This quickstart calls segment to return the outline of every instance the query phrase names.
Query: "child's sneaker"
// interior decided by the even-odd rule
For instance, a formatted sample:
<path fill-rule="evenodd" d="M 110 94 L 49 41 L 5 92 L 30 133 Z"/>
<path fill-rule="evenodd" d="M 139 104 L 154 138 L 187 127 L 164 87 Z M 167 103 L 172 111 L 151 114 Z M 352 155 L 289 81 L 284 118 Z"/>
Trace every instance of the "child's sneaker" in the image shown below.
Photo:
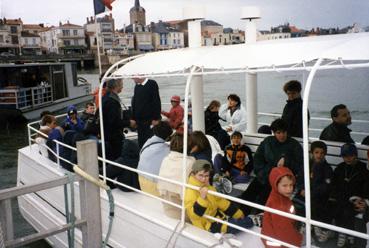
<path fill-rule="evenodd" d="M 322 230 L 321 229 L 320 234 L 321 235 L 317 236 L 318 241 L 322 243 L 327 241 L 329 237 L 329 231 L 327 230 Z"/>
<path fill-rule="evenodd" d="M 316 226 L 314 226 L 314 233 L 315 235 L 318 239 L 319 240 L 320 235 L 321 237 L 321 232 L 322 232 L 321 228 L 320 228 Z"/>
<path fill-rule="evenodd" d="M 249 216 L 252 220 L 254 224 L 254 226 L 261 227 L 262 227 L 263 215 L 263 213 L 259 214 L 253 215 L 249 215 Z"/>
<path fill-rule="evenodd" d="M 346 242 L 346 235 L 341 233 L 338 234 L 337 243 L 337 247 L 341 248 L 344 247 L 344 246 Z"/>
<path fill-rule="evenodd" d="M 355 241 L 355 237 L 351 236 L 348 236 L 347 238 L 348 242 L 350 245 L 354 245 Z"/>

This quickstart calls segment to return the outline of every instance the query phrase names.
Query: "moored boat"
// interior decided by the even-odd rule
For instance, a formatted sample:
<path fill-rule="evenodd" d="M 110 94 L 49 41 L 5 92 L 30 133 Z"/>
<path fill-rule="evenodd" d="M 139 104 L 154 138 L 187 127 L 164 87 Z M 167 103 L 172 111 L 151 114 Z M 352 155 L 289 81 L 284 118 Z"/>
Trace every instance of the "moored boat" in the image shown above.
<path fill-rule="evenodd" d="M 83 102 L 91 99 L 91 86 L 87 81 L 77 77 L 76 65 L 70 63 L 35 63 L 31 64 L 0 64 L 0 115 L 2 121 L 22 120 L 20 119 L 33 120 L 39 117 L 41 112 L 47 110 L 52 112 L 63 109 L 69 105 Z"/>

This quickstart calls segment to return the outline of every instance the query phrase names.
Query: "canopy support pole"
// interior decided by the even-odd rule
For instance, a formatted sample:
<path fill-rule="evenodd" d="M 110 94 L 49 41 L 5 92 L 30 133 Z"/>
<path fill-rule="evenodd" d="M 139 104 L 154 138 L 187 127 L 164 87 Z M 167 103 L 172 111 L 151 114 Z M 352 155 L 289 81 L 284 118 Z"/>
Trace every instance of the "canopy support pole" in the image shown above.
<path fill-rule="evenodd" d="M 200 131 L 205 132 L 204 113 L 203 90 L 203 75 L 197 75 L 193 76 L 190 89 L 191 91 L 192 118 L 192 130 Z M 200 6 L 189 6 L 183 9 L 183 13 L 184 19 L 188 20 L 188 43 L 190 48 L 201 47 L 202 43 L 201 30 L 201 21 L 204 17 L 205 9 Z"/>
<path fill-rule="evenodd" d="M 248 72 L 246 74 L 246 100 L 247 122 L 247 133 L 257 133 L 257 114 L 258 110 L 257 105 L 257 74 Z M 258 7 L 252 6 L 242 7 L 242 12 L 241 19 L 246 20 L 245 35 L 245 44 L 255 43 L 257 39 L 257 35 L 256 22 L 260 17 L 260 11 Z"/>

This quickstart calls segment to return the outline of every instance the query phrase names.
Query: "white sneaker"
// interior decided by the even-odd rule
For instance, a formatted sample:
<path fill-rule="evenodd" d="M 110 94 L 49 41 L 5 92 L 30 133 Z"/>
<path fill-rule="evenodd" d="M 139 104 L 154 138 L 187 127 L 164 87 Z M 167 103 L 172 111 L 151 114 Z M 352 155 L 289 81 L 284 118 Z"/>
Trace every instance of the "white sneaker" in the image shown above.
<path fill-rule="evenodd" d="M 263 217 L 263 213 L 259 214 L 253 215 L 248 215 L 248 217 L 250 217 L 254 224 L 254 226 L 261 227 L 262 227 Z"/>
<path fill-rule="evenodd" d="M 346 242 L 346 235 L 341 233 L 338 234 L 337 243 L 337 247 L 341 248 L 344 247 L 344 246 Z"/>
<path fill-rule="evenodd" d="M 327 230 L 321 230 L 320 235 L 316 237 L 318 237 L 318 241 L 322 243 L 327 241 L 329 237 L 329 231 Z"/>

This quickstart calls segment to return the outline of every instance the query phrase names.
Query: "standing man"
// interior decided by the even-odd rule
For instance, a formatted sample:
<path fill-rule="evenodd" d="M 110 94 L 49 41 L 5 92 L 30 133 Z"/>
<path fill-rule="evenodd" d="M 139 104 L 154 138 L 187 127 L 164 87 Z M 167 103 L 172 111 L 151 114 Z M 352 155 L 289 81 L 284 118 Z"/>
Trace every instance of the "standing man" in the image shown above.
<path fill-rule="evenodd" d="M 301 91 L 302 87 L 300 82 L 296 80 L 291 80 L 284 84 L 283 89 L 287 96 L 287 102 L 283 110 L 282 117 L 281 117 L 287 124 L 287 132 L 290 136 L 294 137 L 298 137 L 303 138 L 303 133 L 302 108 L 303 102 L 301 96 Z"/>
<path fill-rule="evenodd" d="M 121 105 L 121 101 L 118 94 L 122 92 L 123 86 L 122 80 L 112 79 L 106 82 L 108 89 L 110 93 L 109 96 L 104 98 L 102 102 L 103 119 L 105 140 L 107 144 L 107 159 L 114 160 L 121 156 L 122 147 L 122 143 L 124 138 L 123 128 L 131 125 L 130 120 L 123 119 L 123 117 Z"/>
<path fill-rule="evenodd" d="M 153 136 L 153 132 L 151 129 L 151 125 L 156 125 L 161 118 L 161 102 L 159 94 L 159 89 L 156 81 L 145 78 L 132 78 L 136 84 L 134 90 L 134 94 L 132 100 L 132 118 L 137 126 L 138 138 L 138 142 L 140 149 L 148 139 Z"/>
<path fill-rule="evenodd" d="M 351 125 L 351 117 L 350 112 L 344 104 L 340 104 L 335 106 L 334 106 L 331 111 L 331 117 L 333 122 L 325 128 L 324 129 L 321 134 L 319 138 L 322 140 L 334 141 L 338 142 L 349 143 L 355 143 L 350 134 L 351 130 L 347 126 Z"/>

